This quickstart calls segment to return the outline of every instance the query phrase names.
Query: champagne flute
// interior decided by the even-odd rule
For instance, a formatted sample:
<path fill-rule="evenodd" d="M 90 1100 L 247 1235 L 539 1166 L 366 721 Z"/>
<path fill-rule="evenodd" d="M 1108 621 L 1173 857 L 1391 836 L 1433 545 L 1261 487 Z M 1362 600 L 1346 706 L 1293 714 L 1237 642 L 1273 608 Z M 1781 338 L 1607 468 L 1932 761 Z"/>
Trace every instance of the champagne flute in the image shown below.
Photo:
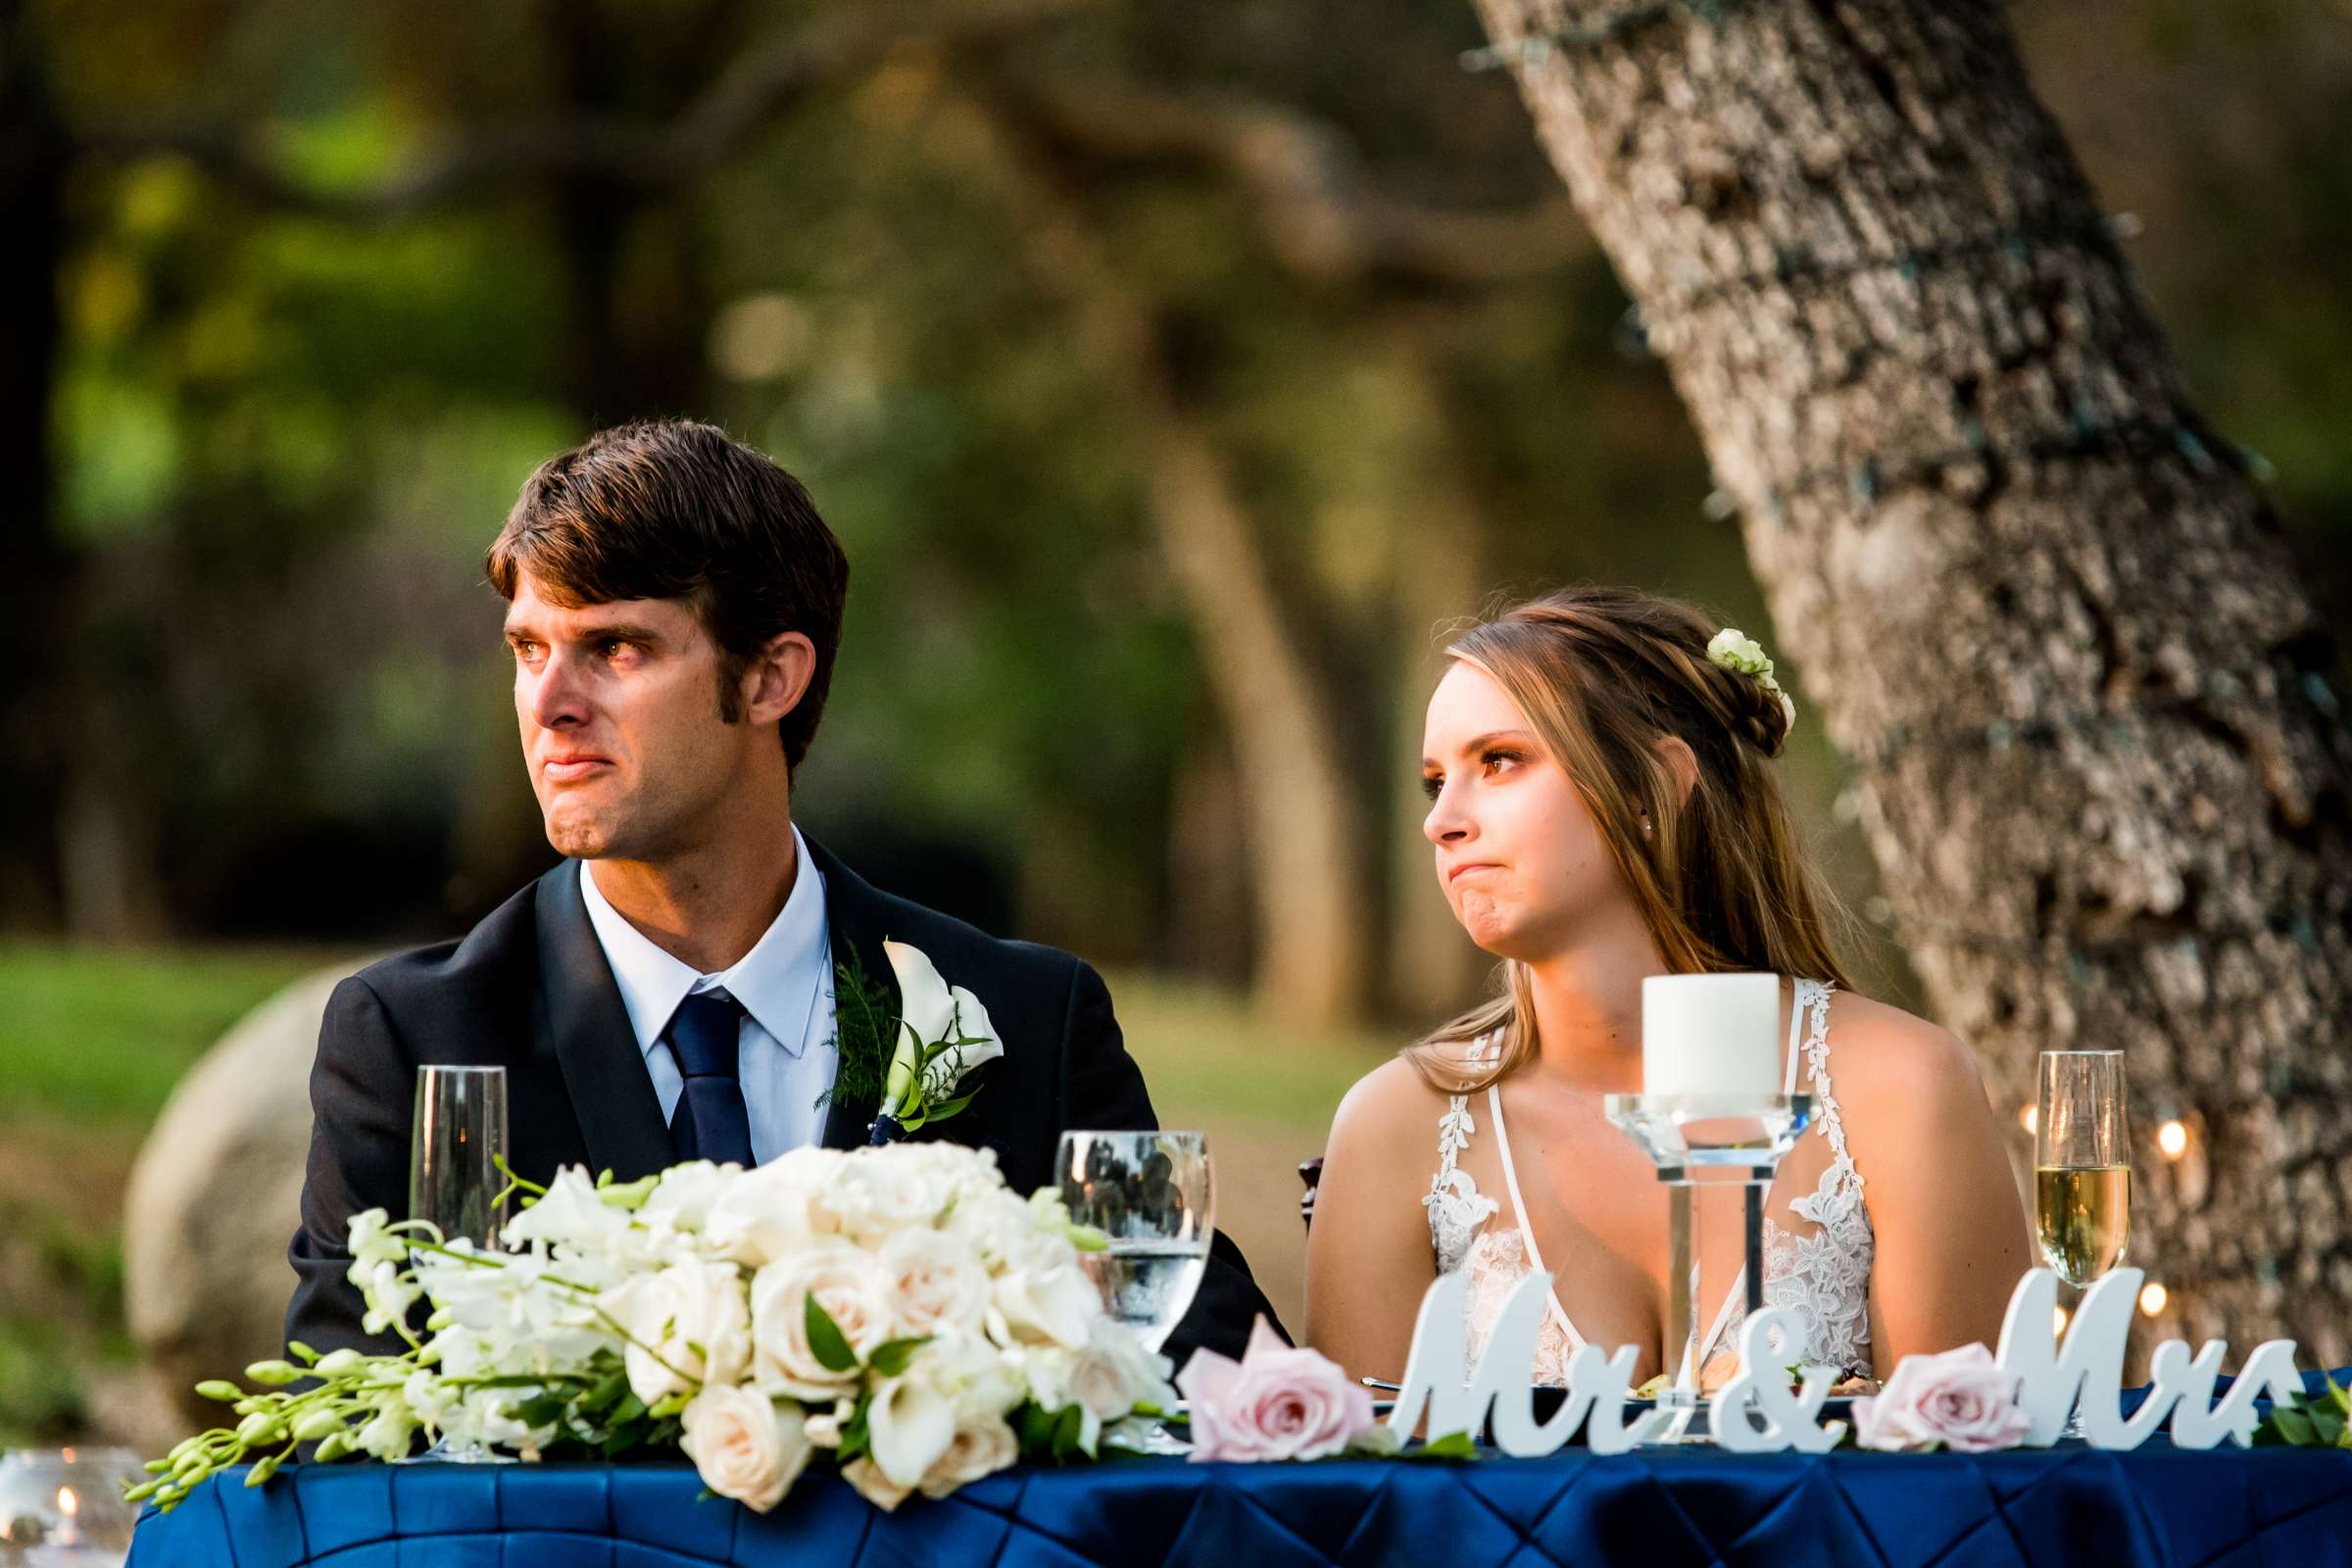
<path fill-rule="evenodd" d="M 1133 1329 L 1147 1348 L 1157 1352 L 1185 1314 L 1205 1269 L 1213 1228 L 1213 1194 L 1205 1137 L 1199 1132 L 1071 1131 L 1062 1133 L 1057 1152 L 1058 1190 L 1072 1221 L 1101 1231 L 1108 1243 L 1106 1250 L 1081 1253 L 1081 1259 L 1102 1295 L 1109 1316 Z"/>
<path fill-rule="evenodd" d="M 2045 1263 L 2071 1284 L 2085 1289 L 2122 1262 L 2128 1250 L 2131 1176 L 2122 1052 L 2111 1051 L 2051 1051 L 2040 1054 L 2036 1134 L 2036 1236 Z M 2071 1414 L 2062 1436 L 2079 1437 L 2083 1434 L 2079 1410 Z"/>
<path fill-rule="evenodd" d="M 501 1197 L 509 1181 L 496 1167 L 507 1152 L 509 1125 L 505 1067 L 432 1064 L 416 1069 L 408 1217 L 432 1223 L 447 1244 L 464 1238 L 482 1250 L 496 1250 L 506 1215 Z"/>
<path fill-rule="evenodd" d="M 509 1122 L 505 1067 L 432 1064 L 417 1068 L 413 1124 L 409 1218 L 427 1221 L 437 1228 L 445 1245 L 462 1239 L 484 1250 L 497 1250 L 506 1217 L 504 1195 L 509 1178 L 497 1168 L 508 1150 Z M 511 1458 L 477 1443 L 455 1445 L 442 1435 L 417 1459 L 464 1463 L 509 1463 Z"/>

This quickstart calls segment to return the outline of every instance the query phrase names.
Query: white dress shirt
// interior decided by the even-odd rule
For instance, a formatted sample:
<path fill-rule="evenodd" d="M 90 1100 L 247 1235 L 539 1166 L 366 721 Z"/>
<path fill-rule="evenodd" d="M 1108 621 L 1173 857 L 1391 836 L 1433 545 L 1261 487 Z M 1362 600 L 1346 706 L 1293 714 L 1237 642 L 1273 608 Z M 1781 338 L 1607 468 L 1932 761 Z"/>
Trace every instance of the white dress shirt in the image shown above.
<path fill-rule="evenodd" d="M 673 1117 L 684 1078 L 663 1033 L 677 1007 L 689 994 L 724 990 L 745 1009 L 739 1036 L 739 1069 L 755 1160 L 764 1162 L 787 1151 L 820 1142 L 826 1109 L 816 1102 L 833 1086 L 838 1062 L 834 1032 L 833 977 L 823 881 L 797 827 L 793 828 L 797 872 L 786 904 L 751 951 L 725 970 L 704 975 L 657 945 L 612 906 L 596 883 L 593 861 L 584 865 L 579 884 L 589 919 L 611 967 L 666 1121 Z"/>

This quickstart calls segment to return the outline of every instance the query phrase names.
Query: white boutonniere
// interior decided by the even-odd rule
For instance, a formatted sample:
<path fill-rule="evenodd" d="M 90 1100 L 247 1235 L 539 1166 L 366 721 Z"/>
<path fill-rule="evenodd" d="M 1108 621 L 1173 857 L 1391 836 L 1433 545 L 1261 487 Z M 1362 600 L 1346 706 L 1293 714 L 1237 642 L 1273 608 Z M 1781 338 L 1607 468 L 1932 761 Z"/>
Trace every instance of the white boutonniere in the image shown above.
<path fill-rule="evenodd" d="M 1004 1054 L 985 1006 L 966 987 L 950 987 L 924 953 L 908 944 L 885 941 L 882 946 L 901 992 L 900 1017 L 871 1142 L 878 1145 L 964 1110 L 976 1092 L 962 1089 L 974 1070 Z"/>

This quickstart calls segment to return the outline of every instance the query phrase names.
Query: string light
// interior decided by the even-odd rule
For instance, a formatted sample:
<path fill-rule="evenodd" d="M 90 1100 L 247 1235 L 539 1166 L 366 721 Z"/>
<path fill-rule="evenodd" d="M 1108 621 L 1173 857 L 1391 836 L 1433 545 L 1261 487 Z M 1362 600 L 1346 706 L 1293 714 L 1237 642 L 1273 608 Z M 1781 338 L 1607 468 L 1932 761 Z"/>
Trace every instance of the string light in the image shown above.
<path fill-rule="evenodd" d="M 2168 1292 L 2160 1282 L 2151 1281 L 2144 1285 L 2138 1296 L 2138 1306 L 2143 1315 L 2154 1318 L 2164 1311 L 2168 1298 Z"/>
<path fill-rule="evenodd" d="M 2188 1143 L 2188 1131 L 2184 1124 L 2177 1119 L 2168 1119 L 2160 1127 L 2157 1134 L 2157 1142 L 2160 1150 L 2167 1158 L 2177 1160 L 2185 1152 Z"/>

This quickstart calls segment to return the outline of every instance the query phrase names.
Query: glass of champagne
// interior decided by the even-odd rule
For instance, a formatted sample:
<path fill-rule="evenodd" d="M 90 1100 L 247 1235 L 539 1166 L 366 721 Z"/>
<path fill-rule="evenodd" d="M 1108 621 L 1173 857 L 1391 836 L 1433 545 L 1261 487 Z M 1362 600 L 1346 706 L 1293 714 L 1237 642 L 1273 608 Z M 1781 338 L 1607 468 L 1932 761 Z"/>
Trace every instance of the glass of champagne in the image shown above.
<path fill-rule="evenodd" d="M 1111 1317 L 1132 1329 L 1148 1348 L 1157 1352 L 1185 1314 L 1204 1273 L 1213 1228 L 1213 1192 L 1205 1137 L 1198 1132 L 1070 1131 L 1062 1133 L 1057 1153 L 1058 1188 L 1072 1222 L 1100 1230 L 1109 1243 L 1106 1250 L 1080 1254 Z"/>
<path fill-rule="evenodd" d="M 2121 1051 L 2051 1051 L 2040 1054 L 2036 1123 L 2036 1222 L 2038 1246 L 2046 1264 L 2073 1286 L 2086 1288 L 2122 1262 L 2128 1250 L 2131 1166 L 2126 1117 L 2123 1056 Z M 2082 1436 L 2080 1411 L 2071 1414 L 2063 1436 Z"/>
<path fill-rule="evenodd" d="M 445 1244 L 465 1240 L 483 1250 L 496 1250 L 507 1215 L 503 1196 L 509 1180 L 497 1167 L 508 1152 L 509 1121 L 505 1067 L 434 1064 L 417 1068 L 413 1126 L 409 1218 L 427 1221 L 438 1229 Z M 424 1460 L 470 1463 L 507 1462 L 509 1457 L 478 1444 L 452 1445 L 444 1436 L 417 1457 Z"/>

